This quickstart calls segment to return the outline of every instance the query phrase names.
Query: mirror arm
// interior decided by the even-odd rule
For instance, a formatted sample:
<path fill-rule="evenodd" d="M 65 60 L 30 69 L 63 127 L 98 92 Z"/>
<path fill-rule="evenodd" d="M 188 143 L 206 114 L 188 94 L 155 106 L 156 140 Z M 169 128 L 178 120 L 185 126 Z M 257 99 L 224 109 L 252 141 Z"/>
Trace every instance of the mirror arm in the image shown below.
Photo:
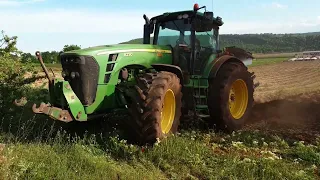
<path fill-rule="evenodd" d="M 148 17 L 144 14 L 143 17 L 145 21 L 145 24 L 148 24 L 149 26 L 150 22 L 150 21 Z"/>

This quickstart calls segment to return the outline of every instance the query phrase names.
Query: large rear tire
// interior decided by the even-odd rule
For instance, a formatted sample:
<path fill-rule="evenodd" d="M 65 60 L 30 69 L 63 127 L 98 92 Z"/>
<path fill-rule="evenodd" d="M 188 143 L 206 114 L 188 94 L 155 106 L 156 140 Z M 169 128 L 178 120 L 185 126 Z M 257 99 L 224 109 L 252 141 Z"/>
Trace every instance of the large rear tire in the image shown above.
<path fill-rule="evenodd" d="M 161 71 L 161 72 L 142 74 L 137 80 L 137 84 L 133 90 L 135 95 L 130 97 L 132 100 L 128 106 L 131 117 L 127 122 L 131 138 L 139 144 L 152 144 L 156 142 L 158 138 L 161 139 L 172 133 L 176 133 L 178 129 L 181 113 L 181 100 L 182 96 L 180 80 L 176 75 L 170 72 L 165 72 Z"/>
<path fill-rule="evenodd" d="M 238 130 L 243 127 L 252 110 L 253 102 L 253 94 L 254 90 L 253 85 L 253 80 L 249 71 L 248 73 L 247 67 L 242 64 L 234 62 L 230 62 L 223 65 L 218 72 L 216 78 L 210 80 L 209 83 L 208 106 L 211 118 L 210 124 L 214 125 L 220 130 L 229 132 L 233 131 Z"/>

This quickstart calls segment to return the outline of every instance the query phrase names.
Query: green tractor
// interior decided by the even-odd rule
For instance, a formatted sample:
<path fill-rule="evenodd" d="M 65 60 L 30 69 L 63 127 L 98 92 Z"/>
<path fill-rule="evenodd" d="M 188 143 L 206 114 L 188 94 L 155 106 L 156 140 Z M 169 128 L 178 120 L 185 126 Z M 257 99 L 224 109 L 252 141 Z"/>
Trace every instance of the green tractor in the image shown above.
<path fill-rule="evenodd" d="M 241 128 L 251 111 L 253 104 L 253 94 L 256 84 L 253 84 L 254 74 L 247 71 L 247 67 L 252 61 L 252 55 L 242 49 L 231 47 L 219 51 L 219 27 L 223 25 L 222 19 L 214 16 L 212 12 L 198 12 L 203 8 L 195 4 L 193 10 L 166 13 L 149 19 L 144 15 L 145 21 L 143 39 L 143 44 L 124 44 L 99 46 L 62 53 L 57 57 L 61 60 L 63 80 L 52 78 L 43 63 L 40 53 L 36 54 L 49 81 L 50 103 L 42 103 L 38 108 L 34 103 L 33 112 L 45 114 L 56 120 L 67 122 L 76 121 L 82 122 L 103 117 L 107 114 L 116 112 L 120 113 L 127 112 L 130 116 L 121 123 L 126 124 L 126 130 L 134 140 L 140 143 L 152 143 L 172 133 L 176 133 L 183 116 L 193 115 L 201 118 L 206 117 L 209 125 L 229 132 Z M 21 104 L 16 100 L 16 106 Z"/>

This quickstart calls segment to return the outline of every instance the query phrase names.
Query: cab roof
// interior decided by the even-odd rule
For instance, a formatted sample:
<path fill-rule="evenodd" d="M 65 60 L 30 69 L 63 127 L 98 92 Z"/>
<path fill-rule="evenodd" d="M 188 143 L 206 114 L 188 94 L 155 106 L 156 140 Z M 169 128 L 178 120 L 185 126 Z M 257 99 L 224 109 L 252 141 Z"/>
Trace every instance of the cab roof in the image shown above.
<path fill-rule="evenodd" d="M 188 15 L 188 17 L 194 17 L 194 13 L 195 13 L 193 10 L 185 10 L 185 11 L 167 12 L 157 16 L 151 18 L 150 20 L 152 23 L 155 19 L 158 22 L 163 22 L 177 20 L 179 15 L 180 16 Z M 223 24 L 222 20 L 220 20 L 219 22 L 218 17 L 213 17 L 213 23 L 214 23 L 219 26 L 222 26 Z M 204 13 L 200 12 L 196 12 L 196 15 L 199 18 L 207 19 L 204 15 Z"/>

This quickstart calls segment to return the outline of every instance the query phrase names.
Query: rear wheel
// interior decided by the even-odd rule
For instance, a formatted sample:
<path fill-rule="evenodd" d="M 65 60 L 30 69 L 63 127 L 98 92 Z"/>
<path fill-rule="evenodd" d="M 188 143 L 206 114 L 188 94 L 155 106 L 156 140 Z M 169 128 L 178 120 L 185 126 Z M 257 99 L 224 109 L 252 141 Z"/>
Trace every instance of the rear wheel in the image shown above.
<path fill-rule="evenodd" d="M 131 96 L 131 101 L 128 107 L 131 119 L 127 121 L 131 138 L 141 144 L 152 143 L 156 142 L 157 138 L 161 139 L 166 136 L 172 133 L 176 133 L 178 129 L 181 112 L 181 99 L 182 97 L 180 81 L 178 77 L 174 74 L 169 72 L 158 72 L 156 73 L 147 73 L 138 78 L 137 79 L 137 84 Z"/>
<path fill-rule="evenodd" d="M 253 102 L 253 81 L 251 77 L 251 73 L 247 71 L 247 67 L 239 63 L 231 62 L 223 65 L 220 69 L 216 77 L 209 82 L 209 86 L 208 105 L 210 113 L 211 119 L 210 123 L 214 125 L 219 129 L 228 131 L 228 132 L 240 129 L 244 125 L 245 121 L 251 113 Z"/>

